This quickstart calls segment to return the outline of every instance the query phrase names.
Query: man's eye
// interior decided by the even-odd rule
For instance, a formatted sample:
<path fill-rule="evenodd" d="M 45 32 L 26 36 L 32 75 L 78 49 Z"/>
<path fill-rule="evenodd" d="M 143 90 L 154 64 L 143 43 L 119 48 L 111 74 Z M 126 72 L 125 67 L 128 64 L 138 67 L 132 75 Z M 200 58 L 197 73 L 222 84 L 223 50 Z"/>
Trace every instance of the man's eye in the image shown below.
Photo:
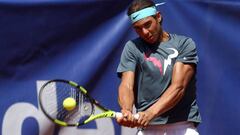
<path fill-rule="evenodd" d="M 151 22 L 149 22 L 144 25 L 145 28 L 149 28 L 151 26 Z"/>
<path fill-rule="evenodd" d="M 134 28 L 136 31 L 140 31 L 142 29 L 138 27 L 134 27 Z"/>

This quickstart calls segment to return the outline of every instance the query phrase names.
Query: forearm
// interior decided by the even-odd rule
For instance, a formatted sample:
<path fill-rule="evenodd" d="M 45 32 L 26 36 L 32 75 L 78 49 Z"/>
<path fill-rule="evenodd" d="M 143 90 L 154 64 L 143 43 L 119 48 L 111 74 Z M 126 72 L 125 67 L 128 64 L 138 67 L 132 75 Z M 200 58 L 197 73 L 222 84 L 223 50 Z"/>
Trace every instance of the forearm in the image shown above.
<path fill-rule="evenodd" d="M 128 84 L 121 83 L 119 87 L 119 93 L 118 100 L 119 104 L 122 109 L 128 110 L 132 112 L 132 110 L 134 102 L 134 94 L 133 89 L 132 87 L 127 85 Z"/>
<path fill-rule="evenodd" d="M 160 97 L 158 101 L 151 106 L 151 107 L 146 110 L 149 112 L 151 112 L 154 117 L 156 117 L 166 112 L 175 106 L 182 98 L 184 94 L 184 87 L 182 86 L 170 85 L 169 87 L 164 94 Z"/>
<path fill-rule="evenodd" d="M 136 125 L 142 127 L 146 127 L 152 119 L 160 115 L 174 107 L 181 99 L 183 97 L 184 93 L 184 87 L 180 87 L 182 86 L 180 85 L 171 84 L 161 97 L 160 97 L 158 101 L 156 102 L 150 107 L 146 110 L 142 112 L 139 112 L 139 118 L 137 124 L 139 125 Z"/>
<path fill-rule="evenodd" d="M 120 83 L 118 91 L 119 93 L 118 98 L 119 104 L 121 108 L 122 109 L 127 110 L 132 112 L 132 110 L 134 102 L 134 93 L 133 89 L 134 85 L 134 72 L 130 71 L 129 71 L 122 73 L 122 77 L 121 84 Z"/>
<path fill-rule="evenodd" d="M 181 100 L 184 95 L 187 85 L 191 79 L 194 74 L 195 70 L 193 69 L 195 69 L 194 65 L 179 63 L 181 62 L 177 62 L 174 67 L 171 84 L 159 99 L 159 100 L 150 107 L 147 111 L 151 112 L 154 117 L 158 116 L 164 113 L 172 108 Z"/>
<path fill-rule="evenodd" d="M 133 89 L 134 85 L 134 72 L 130 71 L 127 71 L 122 73 L 121 84 L 120 83 L 118 91 L 119 93 L 118 98 L 119 104 L 121 108 L 121 112 L 123 116 L 123 117 L 117 119 L 117 121 L 120 125 L 128 127 L 135 127 L 134 120 L 134 118 L 132 114 L 132 110 L 134 102 L 134 93 Z"/>

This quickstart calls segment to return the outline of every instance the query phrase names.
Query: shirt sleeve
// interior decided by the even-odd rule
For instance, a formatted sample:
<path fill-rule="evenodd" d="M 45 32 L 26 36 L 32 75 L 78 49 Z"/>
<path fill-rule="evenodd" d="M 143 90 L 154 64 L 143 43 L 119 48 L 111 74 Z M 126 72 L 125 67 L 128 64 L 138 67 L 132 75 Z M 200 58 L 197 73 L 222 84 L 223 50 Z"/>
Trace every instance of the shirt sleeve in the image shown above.
<path fill-rule="evenodd" d="M 117 73 L 120 78 L 122 73 L 122 72 L 131 71 L 135 72 L 137 62 L 137 58 L 136 51 L 137 51 L 135 45 L 132 41 L 128 41 L 125 46 L 121 55 L 120 63 L 119 64 L 117 69 Z"/>
<path fill-rule="evenodd" d="M 197 64 L 199 60 L 198 58 L 196 46 L 194 42 L 191 38 L 187 38 L 185 41 L 180 44 L 180 52 L 178 58 L 177 56 L 177 61 L 184 63 L 192 63 Z"/>

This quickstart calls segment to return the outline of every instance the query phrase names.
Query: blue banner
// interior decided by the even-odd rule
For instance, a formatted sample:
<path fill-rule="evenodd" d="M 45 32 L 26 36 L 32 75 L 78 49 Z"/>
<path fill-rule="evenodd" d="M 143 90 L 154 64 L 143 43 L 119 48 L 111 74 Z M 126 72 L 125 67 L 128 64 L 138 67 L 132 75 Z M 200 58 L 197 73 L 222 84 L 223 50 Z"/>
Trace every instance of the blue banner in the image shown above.
<path fill-rule="evenodd" d="M 5 135 L 62 135 L 69 134 L 124 135 L 133 134 L 137 130 L 121 127 L 112 119 L 100 119 L 80 128 L 63 128 L 57 129 L 43 114 L 39 107 L 38 94 L 40 88 L 45 81 L 55 79 L 64 79 L 74 81 L 84 86 L 90 93 L 95 98 L 103 105 L 113 110 L 119 111 L 117 100 L 118 86 L 120 81 L 116 74 L 116 70 L 119 62 L 121 53 L 125 43 L 129 40 L 137 36 L 131 27 L 131 23 L 126 14 L 126 9 L 132 0 L 89 0 L 77 1 L 73 0 L 69 1 L 59 0 L 40 0 L 36 1 L 26 0 L 20 2 L 16 0 L 4 1 L 0 1 L 0 56 L 1 60 L 0 67 L 0 134 Z M 174 33 L 191 37 L 196 43 L 200 60 L 197 73 L 197 99 L 199 104 L 203 122 L 198 128 L 201 135 L 234 135 L 238 134 L 240 117 L 240 108 L 238 104 L 240 102 L 240 98 L 238 98 L 240 85 L 240 45 L 240 26 L 240 1 L 232 0 L 189 0 L 181 1 L 176 0 L 168 2 L 164 5 L 157 8 L 162 13 L 163 19 L 163 29 L 171 33 Z M 155 0 L 156 3 L 161 0 Z"/>

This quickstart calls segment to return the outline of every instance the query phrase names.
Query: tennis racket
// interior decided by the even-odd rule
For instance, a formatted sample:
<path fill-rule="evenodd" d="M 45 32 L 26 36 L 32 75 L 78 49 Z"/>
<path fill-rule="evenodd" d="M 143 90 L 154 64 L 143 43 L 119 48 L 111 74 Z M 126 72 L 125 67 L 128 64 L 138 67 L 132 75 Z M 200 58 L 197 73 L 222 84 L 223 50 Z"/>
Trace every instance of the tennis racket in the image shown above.
<path fill-rule="evenodd" d="M 39 100 L 40 106 L 43 112 L 46 116 L 48 118 L 53 122 L 61 126 L 80 126 L 88 123 L 94 120 L 101 118 L 113 118 L 122 117 L 122 113 L 113 111 L 106 108 L 101 105 L 94 99 L 89 95 L 86 89 L 76 83 L 72 81 L 57 79 L 55 80 L 51 80 L 45 83 L 40 89 L 39 96 Z M 96 108 L 100 109 L 103 112 L 96 114 L 95 115 L 95 110 Z M 139 118 L 138 113 L 133 116 L 137 119 Z M 72 99 L 70 101 L 66 102 L 64 102 L 68 99 Z"/>

